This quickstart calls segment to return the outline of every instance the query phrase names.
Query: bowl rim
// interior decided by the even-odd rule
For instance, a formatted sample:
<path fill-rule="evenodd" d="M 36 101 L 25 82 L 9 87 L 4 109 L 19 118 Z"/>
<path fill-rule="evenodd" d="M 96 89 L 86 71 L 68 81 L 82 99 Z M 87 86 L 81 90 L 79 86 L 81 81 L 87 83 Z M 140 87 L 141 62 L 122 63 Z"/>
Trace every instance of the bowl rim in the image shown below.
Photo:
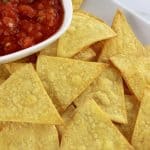
<path fill-rule="evenodd" d="M 4 63 L 8 63 L 12 61 L 17 61 L 15 60 L 21 59 L 28 56 L 40 51 L 41 50 L 50 44 L 54 42 L 67 30 L 71 23 L 73 12 L 72 1 L 70 0 L 61 0 L 62 2 L 62 3 L 64 10 L 64 17 L 63 22 L 61 26 L 56 33 L 49 38 L 37 44 L 35 44 L 35 45 L 25 49 L 21 50 L 20 51 L 9 54 L 8 55 L 0 56 L 0 64 Z"/>

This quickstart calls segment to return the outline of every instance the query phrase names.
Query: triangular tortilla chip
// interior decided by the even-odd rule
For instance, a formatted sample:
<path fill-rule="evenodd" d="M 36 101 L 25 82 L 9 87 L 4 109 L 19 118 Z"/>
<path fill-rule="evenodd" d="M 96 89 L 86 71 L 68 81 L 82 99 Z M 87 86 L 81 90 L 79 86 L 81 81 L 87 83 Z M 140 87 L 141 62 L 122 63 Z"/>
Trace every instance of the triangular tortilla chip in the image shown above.
<path fill-rule="evenodd" d="M 62 36 L 60 38 L 58 44 L 57 55 L 63 57 L 72 57 L 79 52 L 85 48 L 96 42 L 101 40 L 110 38 L 115 36 L 116 35 L 112 29 L 107 25 L 103 22 L 94 17 L 82 12 L 75 12 L 73 16 L 72 24 L 71 25 L 67 32 Z"/>
<path fill-rule="evenodd" d="M 56 41 L 50 45 L 42 50 L 41 52 L 40 50 L 40 55 L 54 56 L 55 56 L 57 55 L 57 51 L 58 41 Z"/>
<path fill-rule="evenodd" d="M 147 53 L 146 54 L 150 56 L 150 45 L 146 46 L 145 45 L 145 49 L 148 51 L 146 51 Z"/>
<path fill-rule="evenodd" d="M 141 102 L 141 104 L 140 109 L 138 114 L 136 123 L 135 128 L 133 134 L 132 140 L 132 144 L 135 148 L 137 150 L 150 150 L 150 89 L 146 89 L 148 90 L 145 90 L 145 94 Z"/>
<path fill-rule="evenodd" d="M 6 69 L 8 70 L 10 74 L 14 73 L 16 71 L 27 64 L 28 63 L 7 63 L 9 64 L 5 64 Z"/>
<path fill-rule="evenodd" d="M 136 96 L 130 95 L 125 95 L 125 100 L 126 104 L 127 114 L 128 123 L 126 124 L 116 124 L 117 127 L 120 131 L 127 139 L 130 143 L 131 141 L 131 139 L 135 124 L 137 115 L 138 113 L 139 107 L 139 103 L 135 97 Z"/>
<path fill-rule="evenodd" d="M 55 127 L 56 126 L 44 125 L 40 125 L 22 124 L 18 124 L 10 123 L 10 124 L 3 128 L 1 132 L 0 133 L 0 149 L 3 150 L 58 150 L 59 148 L 59 143 L 57 131 Z"/>
<path fill-rule="evenodd" d="M 77 107 L 76 113 L 72 119 L 72 120 L 68 125 L 62 137 L 61 146 L 61 150 L 82 150 L 80 149 L 89 150 L 106 150 L 111 149 L 126 150 L 130 150 L 134 149 L 132 147 L 121 134 L 109 119 L 108 117 L 93 100 L 86 100 L 78 109 Z"/>
<path fill-rule="evenodd" d="M 106 66 L 105 64 L 92 62 L 88 62 L 71 59 L 66 58 L 54 57 L 46 56 L 42 55 L 38 57 L 37 66 L 37 72 L 43 83 L 47 92 L 52 99 L 56 107 L 59 111 L 63 111 L 81 94 L 94 80 L 103 70 Z"/>
<path fill-rule="evenodd" d="M 8 78 L 10 74 L 9 73 L 4 65 L 0 65 L 0 84 L 1 84 Z"/>
<path fill-rule="evenodd" d="M 100 107 L 101 105 L 102 110 L 106 112 L 110 118 L 112 120 L 116 122 L 123 123 L 127 123 L 127 117 L 126 112 L 124 95 L 123 84 L 122 79 L 118 71 L 116 71 L 113 67 L 109 66 L 109 67 L 105 69 L 95 81 L 73 102 L 78 106 L 87 98 L 85 97 L 89 97 L 95 100 Z"/>
<path fill-rule="evenodd" d="M 111 39 L 106 41 L 103 48 L 99 58 L 99 61 L 107 62 L 109 59 L 111 57 L 118 54 L 127 54 L 125 55 L 133 54 L 137 54 L 139 55 L 144 53 L 145 49 L 144 47 L 136 37 L 127 21 L 126 17 L 124 15 L 121 11 L 117 11 L 116 15 L 115 16 L 113 21 L 112 28 L 117 34 L 117 36 Z"/>
<path fill-rule="evenodd" d="M 5 121 L 24 122 L 28 122 L 44 124 L 59 124 L 62 122 L 61 118 L 58 113 L 46 92 L 39 78 L 32 65 L 28 64 L 23 67 L 11 75 L 0 87 L 0 121 Z"/>
<path fill-rule="evenodd" d="M 73 59 L 83 60 L 84 61 L 94 61 L 96 58 L 96 54 L 93 49 L 92 51 L 92 48 L 87 48 L 87 49 L 80 52 L 73 57 Z"/>
<path fill-rule="evenodd" d="M 149 75 L 150 69 L 150 56 L 138 56 L 140 57 L 134 56 L 118 55 L 111 58 L 112 63 L 119 69 L 130 90 L 131 90 L 138 99 L 140 101 L 142 98 L 144 93 L 144 89 L 147 87 L 150 87 L 150 73 Z"/>
<path fill-rule="evenodd" d="M 75 10 L 79 9 L 83 1 L 84 0 L 72 0 L 73 8 L 73 10 Z"/>
<path fill-rule="evenodd" d="M 57 128 L 59 132 L 59 133 L 61 137 L 64 132 L 67 125 L 71 120 L 74 114 L 76 107 L 75 109 L 74 105 L 70 105 L 61 116 L 62 116 L 64 123 L 61 125 L 57 125 Z"/>

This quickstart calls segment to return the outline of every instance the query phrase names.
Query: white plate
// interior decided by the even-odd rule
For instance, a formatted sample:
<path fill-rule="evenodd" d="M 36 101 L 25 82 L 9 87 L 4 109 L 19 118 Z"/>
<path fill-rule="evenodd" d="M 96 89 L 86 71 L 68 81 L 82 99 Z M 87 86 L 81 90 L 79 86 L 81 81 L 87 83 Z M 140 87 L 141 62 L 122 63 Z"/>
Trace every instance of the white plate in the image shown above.
<path fill-rule="evenodd" d="M 84 2 L 82 6 L 83 9 L 89 12 L 102 19 L 107 23 L 110 25 L 111 25 L 113 17 L 114 16 L 117 9 L 119 9 L 123 10 L 127 18 L 129 23 L 132 27 L 135 33 L 141 42 L 145 45 L 150 45 L 150 21 L 147 16 L 148 13 L 146 12 L 150 9 L 149 5 L 150 6 L 150 2 L 146 4 L 149 4 L 146 8 L 146 6 L 146 5 L 139 6 L 141 3 L 142 5 L 141 0 L 131 0 L 130 1 L 134 1 L 134 7 L 133 7 L 133 3 L 129 3 L 129 2 L 129 0 L 88 0 L 84 0 Z M 136 11 L 134 8 L 137 8 Z M 142 14 L 140 13 L 141 11 L 142 13 Z M 146 9 L 144 10 L 145 7 Z M 144 16 L 142 15 L 145 14 Z M 147 0 L 143 0 L 145 1 Z M 139 7 L 136 7 L 137 6 Z"/>

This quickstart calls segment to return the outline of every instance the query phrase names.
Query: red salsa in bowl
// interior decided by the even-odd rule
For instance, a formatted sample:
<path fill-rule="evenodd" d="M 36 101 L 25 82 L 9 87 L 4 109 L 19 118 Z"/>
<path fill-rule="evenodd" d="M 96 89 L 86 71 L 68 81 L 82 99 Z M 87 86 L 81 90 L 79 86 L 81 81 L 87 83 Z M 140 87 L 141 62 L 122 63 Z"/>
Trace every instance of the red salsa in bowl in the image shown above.
<path fill-rule="evenodd" d="M 8 54 L 27 48 L 45 40 L 57 32 L 57 31 L 60 27 L 63 21 L 64 13 L 63 7 L 61 1 L 62 0 L 5 0 L 1 0 L 0 3 L 0 56 L 2 56 Z"/>

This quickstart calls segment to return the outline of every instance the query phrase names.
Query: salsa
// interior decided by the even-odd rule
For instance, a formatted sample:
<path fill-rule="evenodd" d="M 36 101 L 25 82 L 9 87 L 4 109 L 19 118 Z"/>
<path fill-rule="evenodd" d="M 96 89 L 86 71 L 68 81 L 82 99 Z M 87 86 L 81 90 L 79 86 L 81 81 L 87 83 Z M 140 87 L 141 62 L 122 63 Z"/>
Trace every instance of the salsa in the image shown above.
<path fill-rule="evenodd" d="M 31 46 L 36 44 L 48 38 L 54 34 L 60 27 L 62 23 L 64 14 L 63 7 L 61 3 L 61 0 L 8 0 L 5 2 L 1 0 L 0 1 L 0 56 L 12 53 Z"/>

